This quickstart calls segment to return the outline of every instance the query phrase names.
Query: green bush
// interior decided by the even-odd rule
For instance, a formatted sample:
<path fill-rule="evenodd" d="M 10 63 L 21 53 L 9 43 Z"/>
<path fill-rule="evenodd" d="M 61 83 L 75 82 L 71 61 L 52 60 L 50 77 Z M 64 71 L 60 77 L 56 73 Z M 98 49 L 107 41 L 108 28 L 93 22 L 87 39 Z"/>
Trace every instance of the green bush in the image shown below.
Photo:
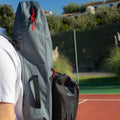
<path fill-rule="evenodd" d="M 73 17 L 69 20 L 72 21 L 70 23 L 70 27 L 71 25 L 73 29 L 74 28 L 80 30 L 80 31 L 91 28 L 91 27 L 96 26 L 94 20 L 95 22 L 94 17 L 87 15 L 81 15 L 83 16 L 78 16 L 77 19 Z"/>
<path fill-rule="evenodd" d="M 95 16 L 96 24 L 99 25 L 107 24 L 116 23 L 120 22 L 120 14 L 118 10 L 119 9 L 113 8 L 111 8 L 111 9 L 107 7 L 101 7 L 97 9 Z"/>
<path fill-rule="evenodd" d="M 6 35 L 10 37 L 12 37 L 13 26 L 14 22 L 15 14 L 12 6 L 10 5 L 5 4 L 3 5 L 0 4 L 0 27 L 6 28 L 7 32 L 6 30 Z"/>
<path fill-rule="evenodd" d="M 120 9 L 120 3 L 118 3 L 117 8 Z"/>
<path fill-rule="evenodd" d="M 72 71 L 73 69 L 71 64 L 68 59 L 69 58 L 63 57 L 65 56 L 60 56 L 57 60 L 53 62 L 54 70 L 55 68 L 56 72 L 60 72 L 64 74 L 64 73 L 68 75 L 72 75 Z"/>
<path fill-rule="evenodd" d="M 97 9 L 95 15 L 92 15 L 88 14 L 75 17 L 70 18 L 69 21 L 70 21 L 69 25 L 73 28 L 77 29 L 81 31 L 88 29 L 93 29 L 97 27 L 102 26 L 106 24 L 109 24 L 120 23 L 120 14 L 119 10 L 115 8 L 111 8 L 111 9 L 107 7 L 101 7 Z"/>
<path fill-rule="evenodd" d="M 63 31 L 64 31 L 72 29 L 76 29 L 80 31 L 93 29 L 97 27 L 104 26 L 102 25 L 106 25 L 110 24 L 109 25 L 117 23 L 120 23 L 120 10 L 116 8 L 101 7 L 97 9 L 95 15 L 93 15 L 87 14 L 74 17 L 69 18 L 69 20 L 67 17 L 63 17 L 53 16 L 55 15 L 51 16 L 47 16 L 48 23 L 50 30 L 51 33 L 57 33 Z M 86 4 L 82 4 L 84 5 L 81 5 L 81 9 L 85 7 Z M 74 6 L 73 4 L 72 8 Z M 72 9 L 71 7 L 70 9 Z"/>
<path fill-rule="evenodd" d="M 79 8 L 80 9 L 78 4 L 74 3 L 69 3 L 69 5 L 63 7 L 64 13 L 68 13 L 79 12 Z"/>
<path fill-rule="evenodd" d="M 106 68 L 107 68 L 118 75 L 119 78 L 120 76 L 120 48 L 119 47 L 115 47 L 111 49 L 110 52 L 110 56 L 109 54 L 108 58 L 105 59 L 105 64 Z"/>
<path fill-rule="evenodd" d="M 47 16 L 47 20 L 48 24 L 51 34 L 58 32 L 60 28 L 61 24 L 61 18 L 56 16 Z"/>
<path fill-rule="evenodd" d="M 85 12 L 88 5 L 88 3 L 85 3 L 81 5 L 79 9 L 80 12 Z"/>
<path fill-rule="evenodd" d="M 60 31 L 67 31 L 73 28 L 70 26 L 70 19 L 68 19 L 64 17 L 61 19 L 61 24 L 62 22 L 60 29 Z"/>
<path fill-rule="evenodd" d="M 61 24 L 60 31 L 67 31 L 72 29 L 72 27 L 67 24 L 63 24 L 62 26 Z"/>

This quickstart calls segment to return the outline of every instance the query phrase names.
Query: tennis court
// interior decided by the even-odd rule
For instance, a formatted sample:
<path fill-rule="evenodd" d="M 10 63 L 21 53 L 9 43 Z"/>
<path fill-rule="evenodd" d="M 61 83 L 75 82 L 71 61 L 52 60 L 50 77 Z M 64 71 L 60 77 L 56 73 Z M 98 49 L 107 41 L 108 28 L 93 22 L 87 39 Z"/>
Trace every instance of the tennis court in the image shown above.
<path fill-rule="evenodd" d="M 80 94 L 79 96 L 79 100 L 77 116 L 76 120 L 120 120 L 120 94 Z"/>

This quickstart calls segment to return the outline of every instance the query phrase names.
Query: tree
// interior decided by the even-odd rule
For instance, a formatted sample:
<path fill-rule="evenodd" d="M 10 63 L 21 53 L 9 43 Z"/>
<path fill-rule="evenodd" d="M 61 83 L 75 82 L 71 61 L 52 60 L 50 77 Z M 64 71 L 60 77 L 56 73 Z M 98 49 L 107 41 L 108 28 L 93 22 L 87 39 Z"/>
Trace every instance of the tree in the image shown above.
<path fill-rule="evenodd" d="M 59 31 L 59 29 L 61 25 L 61 19 L 59 17 L 52 15 L 54 16 L 47 16 L 48 25 L 51 33 L 52 34 L 58 31 Z"/>
<path fill-rule="evenodd" d="M 62 22 L 60 29 L 60 31 L 67 31 L 72 29 L 72 27 L 70 25 L 70 19 L 64 18 L 64 16 L 61 20 L 61 24 Z"/>
<path fill-rule="evenodd" d="M 79 9 L 80 12 L 85 12 L 88 5 L 89 4 L 85 3 L 81 5 Z"/>
<path fill-rule="evenodd" d="M 6 28 L 7 32 L 6 34 L 10 37 L 12 36 L 13 26 L 14 22 L 15 14 L 11 5 L 7 5 L 5 3 L 2 7 L 2 5 L 0 5 L 0 27 Z"/>
<path fill-rule="evenodd" d="M 63 7 L 64 13 L 68 13 L 79 12 L 80 8 L 78 4 L 74 3 L 69 3 L 69 5 Z"/>
<path fill-rule="evenodd" d="M 118 3 L 117 8 L 120 9 L 120 3 Z"/>

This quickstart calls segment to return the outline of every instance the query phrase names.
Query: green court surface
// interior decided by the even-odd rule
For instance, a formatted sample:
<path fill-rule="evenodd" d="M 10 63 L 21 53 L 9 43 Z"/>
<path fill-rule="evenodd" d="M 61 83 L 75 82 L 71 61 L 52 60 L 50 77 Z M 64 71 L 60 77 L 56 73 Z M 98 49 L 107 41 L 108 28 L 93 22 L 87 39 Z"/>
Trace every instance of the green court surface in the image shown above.
<path fill-rule="evenodd" d="M 104 77 L 105 76 L 101 77 L 87 77 L 80 79 L 79 83 L 80 93 L 81 94 L 116 94 L 120 93 L 120 80 L 115 76 L 110 76 Z"/>
<path fill-rule="evenodd" d="M 120 93 L 120 85 L 110 85 L 108 86 L 83 86 L 85 87 L 81 86 L 80 87 L 80 94 L 116 94 Z"/>

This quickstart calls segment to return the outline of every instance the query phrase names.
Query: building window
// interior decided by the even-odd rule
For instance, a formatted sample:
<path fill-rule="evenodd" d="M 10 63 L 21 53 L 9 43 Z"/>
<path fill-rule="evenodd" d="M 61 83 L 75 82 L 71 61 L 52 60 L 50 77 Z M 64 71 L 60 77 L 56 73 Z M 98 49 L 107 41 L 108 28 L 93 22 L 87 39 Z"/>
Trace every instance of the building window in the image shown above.
<path fill-rule="evenodd" d="M 114 6 L 112 5 L 114 4 L 110 4 L 110 7 Z"/>

